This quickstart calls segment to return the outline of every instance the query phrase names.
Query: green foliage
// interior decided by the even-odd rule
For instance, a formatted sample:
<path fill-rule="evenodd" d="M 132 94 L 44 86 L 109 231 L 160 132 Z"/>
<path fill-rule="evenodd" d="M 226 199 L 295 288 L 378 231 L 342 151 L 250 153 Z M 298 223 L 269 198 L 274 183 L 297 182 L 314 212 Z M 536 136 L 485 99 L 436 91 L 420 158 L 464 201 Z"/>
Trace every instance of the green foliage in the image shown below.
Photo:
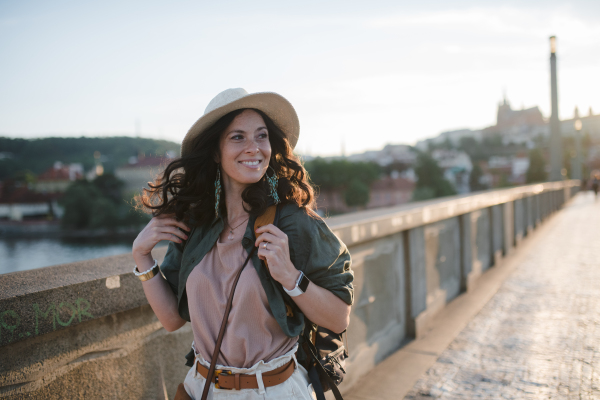
<path fill-rule="evenodd" d="M 317 158 L 305 163 L 305 167 L 308 172 L 312 182 L 317 186 L 324 189 L 335 189 L 347 187 L 353 180 L 357 180 L 367 185 L 369 185 L 379 178 L 381 172 L 381 168 L 378 164 L 365 162 L 361 162 L 353 163 L 346 160 L 337 160 L 327 161 L 321 158 Z"/>
<path fill-rule="evenodd" d="M 83 138 L 61 138 L 57 137 L 29 140 L 0 137 L 0 148 L 3 153 L 8 153 L 11 157 L 0 159 L 0 180 L 11 178 L 19 171 L 28 169 L 37 175 L 51 167 L 55 161 L 60 161 L 66 164 L 75 163 L 82 163 L 85 170 L 89 170 L 95 165 L 94 152 L 99 151 L 103 157 L 102 161 L 106 172 L 112 172 L 116 168 L 128 162 L 129 157 L 143 153 L 147 155 L 163 155 L 168 151 L 174 151 L 179 154 L 180 145 L 169 141 L 129 137 Z"/>
<path fill-rule="evenodd" d="M 339 160 L 327 161 L 320 158 L 317 158 L 305 163 L 305 167 L 308 172 L 313 184 L 325 190 L 339 189 L 344 190 L 344 197 L 345 201 L 348 206 L 364 206 L 368 203 L 370 196 L 370 185 L 380 177 L 382 170 L 378 164 L 366 162 L 359 162 L 355 163 L 344 160 Z"/>
<path fill-rule="evenodd" d="M 124 182 L 115 177 L 113 174 L 103 174 L 103 175 L 96 177 L 93 182 L 96 187 L 109 199 L 116 204 L 121 204 L 124 200 L 122 196 L 122 190 L 124 186 Z"/>
<path fill-rule="evenodd" d="M 89 220 L 89 228 L 113 228 L 119 225 L 119 212 L 118 207 L 112 200 L 107 197 L 101 197 L 94 200 L 90 208 L 91 214 Z"/>
<path fill-rule="evenodd" d="M 545 160 L 541 151 L 539 148 L 535 148 L 530 151 L 529 156 L 529 160 L 530 164 L 526 173 L 526 182 L 528 183 L 543 182 L 547 180 L 547 174 L 545 168 L 546 165 Z"/>
<path fill-rule="evenodd" d="M 94 209 L 94 204 L 97 200 L 102 198 L 102 194 L 98 188 L 90 182 L 83 180 L 79 180 L 69 186 L 60 202 L 65 210 L 62 220 L 62 227 L 80 229 L 89 228 Z"/>
<path fill-rule="evenodd" d="M 500 175 L 500 177 L 497 188 L 506 188 L 514 186 L 514 185 L 509 182 L 507 174 L 504 173 Z"/>
<path fill-rule="evenodd" d="M 148 221 L 149 217 L 134 210 L 131 203 L 124 200 L 121 190 L 124 183 L 111 174 L 106 174 L 96 178 L 92 183 L 82 179 L 73 183 L 67 188 L 60 204 L 66 209 L 62 219 L 63 228 L 86 229 L 107 228 L 111 229 L 120 226 L 130 226 L 139 225 Z"/>
<path fill-rule="evenodd" d="M 344 194 L 344 199 L 346 204 L 351 207 L 356 206 L 362 207 L 366 205 L 369 201 L 370 197 L 370 188 L 364 183 L 357 179 L 355 179 L 350 182 Z"/>
<path fill-rule="evenodd" d="M 417 188 L 413 191 L 412 200 L 415 201 L 420 201 L 427 200 L 435 198 L 435 192 L 432 188 L 428 187 L 420 187 L 422 188 Z"/>
<path fill-rule="evenodd" d="M 469 177 L 469 184 L 471 192 L 476 191 L 484 190 L 488 188 L 486 185 L 480 183 L 480 180 L 483 175 L 483 172 L 481 168 L 478 164 L 475 164 L 473 168 Z"/>
<path fill-rule="evenodd" d="M 415 166 L 415 173 L 417 176 L 416 190 L 413 194 L 413 199 L 417 200 L 417 196 L 421 201 L 425 195 L 429 196 L 432 191 L 434 196 L 428 198 L 434 198 L 456 194 L 456 192 L 449 181 L 444 178 L 443 170 L 439 166 L 435 160 L 427 153 L 422 152 L 418 154 Z"/>

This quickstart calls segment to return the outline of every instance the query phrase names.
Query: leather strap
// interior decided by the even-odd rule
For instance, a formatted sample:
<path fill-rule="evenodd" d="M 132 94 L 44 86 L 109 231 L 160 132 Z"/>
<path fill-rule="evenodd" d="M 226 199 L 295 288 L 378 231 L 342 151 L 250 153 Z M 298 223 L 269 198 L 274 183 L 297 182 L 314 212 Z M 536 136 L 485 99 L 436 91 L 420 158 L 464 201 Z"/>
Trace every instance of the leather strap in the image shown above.
<path fill-rule="evenodd" d="M 217 386 L 221 389 L 234 389 L 238 390 L 243 389 L 257 389 L 259 388 L 256 375 L 242 374 L 232 374 L 227 371 L 224 371 L 213 377 L 212 382 L 219 385 Z M 295 365 L 293 360 L 276 369 L 262 373 L 262 380 L 265 387 L 275 386 L 287 380 L 293 373 L 295 369 Z M 209 370 L 199 363 L 196 363 L 196 371 L 205 378 L 207 377 Z"/>
<path fill-rule="evenodd" d="M 241 268 L 238 272 L 233 283 L 224 315 L 215 347 L 210 363 L 210 367 L 207 374 L 201 400 L 206 400 L 210 386 L 210 381 L 212 383 L 218 356 L 223 339 L 228 319 L 231 309 L 236 286 L 243 270 L 256 250 L 256 247 L 253 247 Z M 278 215 L 277 210 L 277 206 L 270 206 L 262 217 L 256 218 L 261 220 L 263 224 L 271 223 L 275 223 Z M 255 222 L 255 230 L 257 224 Z"/>

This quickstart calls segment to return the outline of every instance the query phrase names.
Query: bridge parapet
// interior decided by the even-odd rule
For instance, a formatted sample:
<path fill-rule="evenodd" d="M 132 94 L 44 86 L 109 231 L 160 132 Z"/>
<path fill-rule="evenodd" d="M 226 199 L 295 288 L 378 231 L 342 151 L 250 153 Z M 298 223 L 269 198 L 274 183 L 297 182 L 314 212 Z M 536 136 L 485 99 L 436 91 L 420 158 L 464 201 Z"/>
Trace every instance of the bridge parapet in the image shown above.
<path fill-rule="evenodd" d="M 193 337 L 189 325 L 172 334 L 164 331 L 147 303 L 140 283 L 131 273 L 133 258 L 128 254 L 27 271 L 0 275 L 0 398 L 18 399 L 32 396 L 36 398 L 171 398 L 187 371 L 183 356 L 188 350 Z M 559 209 L 579 188 L 579 180 L 539 184 L 413 203 L 396 207 L 359 212 L 330 218 L 327 223 L 350 248 L 355 274 L 355 298 L 348 335 L 350 358 L 347 365 L 348 375 L 341 389 L 346 389 L 375 365 L 412 338 L 422 335 L 432 318 L 459 294 L 473 288 L 481 274 L 496 265 L 551 213 Z M 160 248 L 152 254 L 161 261 L 167 248 Z"/>

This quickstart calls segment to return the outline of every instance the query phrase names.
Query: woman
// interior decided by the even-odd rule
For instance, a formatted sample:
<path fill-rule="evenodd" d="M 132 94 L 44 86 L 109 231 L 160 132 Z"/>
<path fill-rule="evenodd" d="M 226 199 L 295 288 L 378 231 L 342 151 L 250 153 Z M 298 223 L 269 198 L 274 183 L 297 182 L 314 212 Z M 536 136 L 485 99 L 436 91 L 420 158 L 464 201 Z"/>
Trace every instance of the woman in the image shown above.
<path fill-rule="evenodd" d="M 142 203 L 153 210 L 154 216 L 134 241 L 132 252 L 136 263 L 134 270 L 141 280 L 148 301 L 164 328 L 173 332 L 190 320 L 194 336 L 193 351 L 194 362 L 184 382 L 186 392 L 194 399 L 200 399 L 210 361 L 235 275 L 255 245 L 258 249 L 242 272 L 235 294 L 216 368 L 235 375 L 236 390 L 223 389 L 211 383 L 209 398 L 289 398 L 312 399 L 306 371 L 296 360 L 297 342 L 307 320 L 336 332 L 342 332 L 348 325 L 353 293 L 349 254 L 346 247 L 314 212 L 314 195 L 305 170 L 292 152 L 299 136 L 299 123 L 294 109 L 286 99 L 274 93 L 248 94 L 244 89 L 229 89 L 216 96 L 183 140 L 180 159 L 171 162 L 160 179 L 143 196 Z M 254 222 L 270 205 L 280 203 L 278 223 L 265 225 L 253 232 Z M 160 274 L 150 252 L 161 239 L 170 241 Z M 259 388 L 243 388 L 240 382 L 246 379 Z M 284 382 L 276 384 L 275 375 Z M 290 376 L 281 370 L 292 371 Z"/>

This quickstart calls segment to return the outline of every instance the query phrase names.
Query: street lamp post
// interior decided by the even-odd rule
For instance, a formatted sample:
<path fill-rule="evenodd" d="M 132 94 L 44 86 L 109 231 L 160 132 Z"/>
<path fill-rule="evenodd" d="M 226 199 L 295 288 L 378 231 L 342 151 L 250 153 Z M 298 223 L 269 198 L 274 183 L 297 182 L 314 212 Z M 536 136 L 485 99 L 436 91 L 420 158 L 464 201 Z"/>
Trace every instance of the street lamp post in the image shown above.
<path fill-rule="evenodd" d="M 581 139 L 581 135 L 582 123 L 580 119 L 577 119 L 574 124 L 575 132 L 575 151 L 576 149 L 575 164 L 573 170 L 573 179 L 582 179 L 582 158 Z"/>
<path fill-rule="evenodd" d="M 550 37 L 551 53 L 550 61 L 551 67 L 551 106 L 550 129 L 550 180 L 553 181 L 557 181 L 562 179 L 561 171 L 562 169 L 561 144 L 561 139 L 560 126 L 558 114 L 557 72 L 556 59 L 556 36 Z"/>

